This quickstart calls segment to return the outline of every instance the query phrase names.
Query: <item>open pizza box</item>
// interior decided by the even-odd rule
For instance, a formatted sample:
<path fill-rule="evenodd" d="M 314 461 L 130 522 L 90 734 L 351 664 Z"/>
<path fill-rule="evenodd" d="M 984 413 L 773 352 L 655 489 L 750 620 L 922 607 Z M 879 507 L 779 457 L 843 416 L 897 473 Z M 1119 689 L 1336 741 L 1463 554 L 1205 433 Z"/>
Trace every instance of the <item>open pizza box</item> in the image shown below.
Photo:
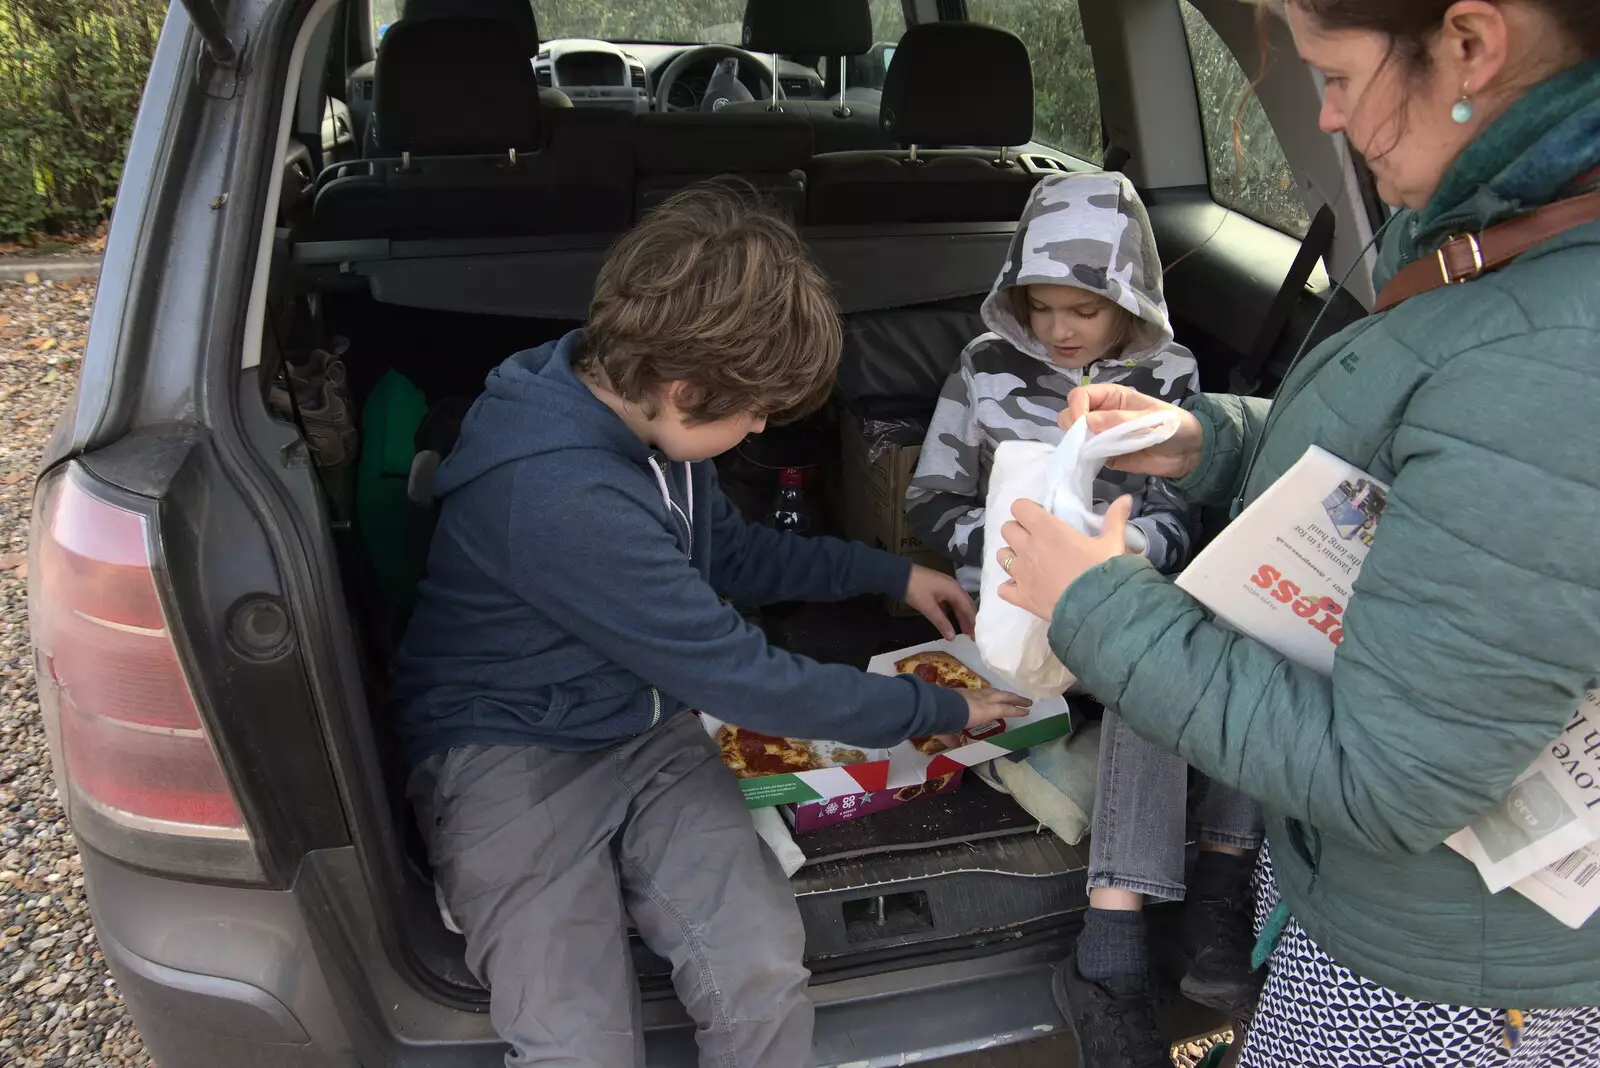
<path fill-rule="evenodd" d="M 1027 715 L 1004 719 L 985 728 L 963 734 L 964 745 L 932 755 L 924 754 L 908 741 L 890 749 L 890 768 L 886 788 L 893 790 L 936 779 L 1070 733 L 1074 727 L 1068 701 L 1061 695 L 1035 701 Z M 916 653 L 939 651 L 946 652 L 983 677 L 993 688 L 1016 691 L 1017 687 L 985 663 L 972 639 L 962 634 L 951 640 L 940 640 L 876 656 L 870 661 L 867 671 L 887 675 L 896 675 L 895 664 Z"/>
<path fill-rule="evenodd" d="M 800 770 L 772 770 L 771 773 L 738 779 L 748 807 L 755 808 L 804 802 L 884 790 L 888 781 L 890 764 L 889 750 L 866 748 L 831 742 L 776 739 L 755 735 L 775 743 L 781 743 L 792 758 L 811 765 Z M 723 739 L 721 732 L 727 724 L 706 713 L 701 713 L 701 723 L 720 747 Z M 781 756 L 773 756 L 760 761 L 760 767 L 780 768 L 784 761 Z"/>
<path fill-rule="evenodd" d="M 790 742 L 808 757 L 811 767 L 739 779 L 748 807 L 798 805 L 860 795 L 903 792 L 902 797 L 931 796 L 935 791 L 909 791 L 905 788 L 951 777 L 941 788 L 957 785 L 956 775 L 963 769 L 1070 732 L 1073 724 L 1067 701 L 1059 696 L 1036 702 L 1026 716 L 1007 719 L 983 738 L 932 756 L 921 752 L 909 740 L 890 749 L 870 749 L 829 742 Z M 961 636 L 951 641 L 937 641 L 880 655 L 870 662 L 868 671 L 894 676 L 896 662 L 923 651 L 946 651 L 1000 689 L 1013 689 L 1003 676 L 987 667 L 970 638 Z M 702 713 L 702 724 L 715 740 L 725 724 L 711 715 Z"/>

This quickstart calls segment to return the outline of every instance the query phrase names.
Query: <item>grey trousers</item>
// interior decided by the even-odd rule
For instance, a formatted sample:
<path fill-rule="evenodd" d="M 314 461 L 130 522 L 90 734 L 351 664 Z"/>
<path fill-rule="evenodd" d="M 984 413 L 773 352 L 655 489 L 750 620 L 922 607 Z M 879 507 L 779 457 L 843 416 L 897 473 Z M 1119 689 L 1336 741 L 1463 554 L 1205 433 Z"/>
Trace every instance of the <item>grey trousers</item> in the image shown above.
<path fill-rule="evenodd" d="M 1102 720 L 1097 793 L 1092 823 L 1088 880 L 1090 888 L 1111 888 L 1136 892 L 1156 901 L 1177 901 L 1185 896 L 1184 874 L 1188 766 L 1181 757 L 1143 739 L 1108 709 Z M 1236 790 L 1208 780 L 1199 816 L 1201 842 L 1251 849 L 1261 846 L 1264 822 L 1258 803 Z"/>
<path fill-rule="evenodd" d="M 490 1016 L 497 1033 L 511 1045 L 506 1065 L 617 1068 L 644 1064 L 638 986 L 626 940 L 629 916 L 648 946 L 671 962 L 676 992 L 696 1024 L 700 1064 L 706 1068 L 800 1068 L 812 1065 L 813 1012 L 803 960 L 804 931 L 787 879 L 757 836 L 739 790 L 695 716 L 686 713 L 638 738 L 599 752 L 568 753 L 531 747 L 461 746 L 421 764 L 408 783 L 440 889 L 466 937 L 468 967 L 490 990 Z"/>

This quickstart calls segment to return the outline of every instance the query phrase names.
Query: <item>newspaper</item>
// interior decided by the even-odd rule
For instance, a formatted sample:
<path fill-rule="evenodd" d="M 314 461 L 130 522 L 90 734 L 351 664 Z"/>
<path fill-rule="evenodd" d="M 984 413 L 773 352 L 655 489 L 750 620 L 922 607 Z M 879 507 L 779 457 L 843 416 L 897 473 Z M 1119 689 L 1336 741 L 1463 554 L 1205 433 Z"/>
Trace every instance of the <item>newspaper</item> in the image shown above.
<path fill-rule="evenodd" d="M 1292 661 L 1331 676 L 1336 651 L 1343 638 L 1343 617 L 1387 500 L 1388 486 L 1314 446 L 1207 547 L 1178 578 L 1176 582 L 1214 613 L 1219 621 L 1270 646 Z M 1600 693 L 1588 693 L 1567 727 L 1517 780 L 1501 804 L 1445 843 L 1474 863 L 1492 893 L 1513 887 L 1568 925 L 1578 926 L 1600 906 L 1600 876 L 1591 862 L 1600 861 Z"/>
<path fill-rule="evenodd" d="M 1196 557 L 1175 581 L 1229 626 L 1270 646 L 1289 659 L 1327 675 L 1332 673 L 1335 653 L 1343 638 L 1343 615 L 1387 500 L 1387 487 L 1315 445 Z"/>
<path fill-rule="evenodd" d="M 1559 861 L 1514 884 L 1513 888 L 1572 929 L 1579 929 L 1600 906 L 1600 853 L 1600 847 L 1589 845 L 1575 851 Z"/>
<path fill-rule="evenodd" d="M 1589 692 L 1566 729 L 1516 781 L 1502 803 L 1471 825 L 1447 839 L 1448 845 L 1475 863 L 1492 893 L 1516 885 L 1600 838 L 1600 696 Z"/>

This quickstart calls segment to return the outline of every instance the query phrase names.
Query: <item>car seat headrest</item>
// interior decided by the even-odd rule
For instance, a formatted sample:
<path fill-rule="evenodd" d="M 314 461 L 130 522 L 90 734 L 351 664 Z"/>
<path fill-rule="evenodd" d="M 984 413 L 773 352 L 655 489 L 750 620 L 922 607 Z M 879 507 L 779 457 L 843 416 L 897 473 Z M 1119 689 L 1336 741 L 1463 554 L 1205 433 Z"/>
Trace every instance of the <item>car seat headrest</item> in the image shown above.
<path fill-rule="evenodd" d="M 885 77 L 880 108 L 880 123 L 884 133 L 899 143 L 927 146 L 1017 146 L 1032 140 L 1034 96 L 1028 49 L 1018 37 L 1006 31 L 970 22 L 937 22 L 910 27 L 900 41 Z"/>
<path fill-rule="evenodd" d="M 529 0 L 407 0 L 403 7 L 402 16 L 403 21 L 414 22 L 444 18 L 472 18 L 496 20 L 509 26 L 527 57 L 534 57 L 539 49 L 540 41 L 534 9 Z"/>
<path fill-rule="evenodd" d="M 385 32 L 376 64 L 374 110 L 379 148 L 393 153 L 439 154 L 487 154 L 541 148 L 544 139 L 538 85 L 529 59 L 516 38 L 506 32 L 504 23 L 491 18 L 437 18 L 401 21 Z"/>
<path fill-rule="evenodd" d="M 747 0 L 742 31 L 741 46 L 753 52 L 798 56 L 852 56 L 866 54 L 874 44 L 870 0 Z"/>

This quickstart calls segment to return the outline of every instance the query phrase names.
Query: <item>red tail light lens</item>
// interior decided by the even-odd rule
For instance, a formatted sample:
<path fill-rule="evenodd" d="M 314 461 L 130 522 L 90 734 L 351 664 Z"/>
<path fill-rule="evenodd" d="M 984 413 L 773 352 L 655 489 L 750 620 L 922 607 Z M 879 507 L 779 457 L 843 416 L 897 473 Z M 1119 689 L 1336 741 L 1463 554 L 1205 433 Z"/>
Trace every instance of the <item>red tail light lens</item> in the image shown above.
<path fill-rule="evenodd" d="M 150 851 L 128 837 L 204 840 L 239 843 L 250 854 L 247 828 L 211 742 L 177 653 L 156 583 L 156 551 L 151 516 L 102 498 L 89 475 L 74 465 L 47 478 L 36 496 L 30 554 L 30 619 L 37 656 L 41 706 L 51 739 L 58 781 L 77 832 L 114 855 L 175 856 L 172 849 Z"/>

